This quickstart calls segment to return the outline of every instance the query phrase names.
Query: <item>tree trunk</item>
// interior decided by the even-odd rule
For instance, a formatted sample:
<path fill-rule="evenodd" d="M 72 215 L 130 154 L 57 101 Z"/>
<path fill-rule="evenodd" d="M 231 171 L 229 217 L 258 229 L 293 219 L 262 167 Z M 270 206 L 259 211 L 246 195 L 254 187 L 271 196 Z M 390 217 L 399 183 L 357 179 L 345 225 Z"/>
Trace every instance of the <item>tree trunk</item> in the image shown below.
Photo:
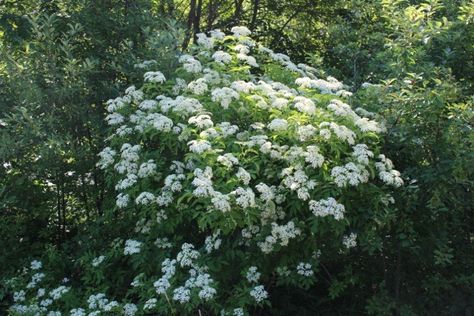
<path fill-rule="evenodd" d="M 190 0 L 190 5 L 187 22 L 187 26 L 185 38 L 183 42 L 182 49 L 184 50 L 188 47 L 193 31 L 193 25 L 195 20 L 196 10 L 196 0 Z"/>
<path fill-rule="evenodd" d="M 260 2 L 260 0 L 253 0 L 252 18 L 251 21 L 250 25 L 250 29 L 253 33 L 254 29 L 255 31 L 257 19 L 259 6 Z"/>

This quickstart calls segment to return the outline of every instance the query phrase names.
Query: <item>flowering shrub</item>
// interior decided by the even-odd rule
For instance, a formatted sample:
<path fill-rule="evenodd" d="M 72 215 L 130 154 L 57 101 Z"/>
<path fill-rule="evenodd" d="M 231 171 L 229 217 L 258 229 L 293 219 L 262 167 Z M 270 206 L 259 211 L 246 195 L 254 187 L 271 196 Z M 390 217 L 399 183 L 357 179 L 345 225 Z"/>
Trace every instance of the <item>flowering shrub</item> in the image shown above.
<path fill-rule="evenodd" d="M 304 64 L 294 65 L 288 57 L 261 46 L 249 38 L 250 32 L 246 27 L 233 27 L 231 37 L 215 29 L 209 35 L 199 34 L 195 45 L 178 59 L 181 65 L 170 79 L 155 70 L 144 73 L 144 86 L 127 88 L 124 95 L 107 103 L 107 122 L 113 128 L 109 138 L 110 144 L 100 154 L 98 165 L 106 171 L 117 192 L 115 212 L 136 222 L 126 238 L 115 240 L 112 246 L 89 260 L 82 260 L 85 281 L 94 279 L 102 292 L 63 285 L 45 289 L 37 272 L 42 267 L 36 263 L 13 283 L 21 284 L 22 278 L 34 284 L 23 289 L 17 288 L 12 313 L 25 314 L 38 312 L 59 316 L 61 311 L 73 315 L 123 314 L 128 315 L 157 314 L 198 314 L 245 315 L 272 302 L 272 290 L 281 287 L 309 287 L 316 282 L 319 261 L 326 255 L 345 255 L 364 241 L 375 225 L 376 216 L 391 202 L 390 189 L 404 184 L 389 159 L 380 153 L 379 136 L 384 127 L 362 114 L 369 114 L 363 108 L 355 111 L 343 101 L 351 95 L 335 78 L 319 79 L 316 70 Z M 109 297 L 106 289 L 123 286 L 96 276 L 109 266 L 133 277 L 118 297 Z"/>

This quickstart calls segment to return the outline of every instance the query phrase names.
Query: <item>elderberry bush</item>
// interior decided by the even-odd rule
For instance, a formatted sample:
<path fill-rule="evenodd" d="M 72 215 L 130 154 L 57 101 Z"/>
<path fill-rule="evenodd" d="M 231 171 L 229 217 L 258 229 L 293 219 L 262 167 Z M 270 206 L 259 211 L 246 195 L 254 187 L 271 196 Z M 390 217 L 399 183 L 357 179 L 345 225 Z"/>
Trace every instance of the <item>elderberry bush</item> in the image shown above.
<path fill-rule="evenodd" d="M 11 282 L 16 291 L 11 312 L 15 315 L 196 315 L 200 314 L 247 315 L 272 305 L 272 292 L 284 288 L 309 288 L 316 285 L 320 262 L 327 256 L 346 256 L 377 229 L 377 217 L 394 202 L 390 192 L 404 183 L 389 159 L 380 150 L 384 125 L 372 120 L 372 114 L 361 108 L 353 110 L 348 104 L 351 94 L 342 83 L 331 77 L 323 79 L 315 68 L 302 64 L 295 65 L 285 54 L 276 53 L 252 40 L 246 27 L 234 27 L 230 36 L 216 29 L 208 34 L 199 34 L 187 53 L 179 57 L 180 68 L 167 77 L 149 61 L 142 68 L 148 67 L 142 87 L 130 86 L 121 97 L 107 101 L 107 121 L 111 128 L 108 145 L 100 154 L 98 166 L 105 170 L 108 181 L 114 183 L 116 194 L 115 217 L 134 222 L 123 236 L 92 257 L 75 262 L 83 269 L 82 279 L 88 286 L 61 284 L 51 278 L 45 281 L 41 263 L 36 262 Z M 134 277 L 129 283 L 118 283 L 101 276 L 112 268 L 115 274 Z"/>

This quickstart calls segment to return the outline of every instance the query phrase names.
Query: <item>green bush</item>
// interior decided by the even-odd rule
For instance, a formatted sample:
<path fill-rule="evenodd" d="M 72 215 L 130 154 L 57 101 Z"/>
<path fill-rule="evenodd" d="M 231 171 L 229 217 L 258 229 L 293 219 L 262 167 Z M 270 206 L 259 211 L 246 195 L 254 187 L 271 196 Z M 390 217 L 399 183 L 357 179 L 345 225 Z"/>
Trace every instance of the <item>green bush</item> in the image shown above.
<path fill-rule="evenodd" d="M 110 145 L 101 152 L 98 166 L 107 170 L 106 178 L 118 192 L 115 208 L 110 210 L 111 222 L 102 230 L 114 238 L 76 261 L 76 269 L 85 272 L 62 284 L 59 280 L 48 279 L 49 273 L 45 269 L 45 280 L 35 282 L 35 264 L 12 282 L 17 300 L 10 311 L 19 314 L 37 310 L 63 312 L 76 308 L 74 315 L 103 312 L 133 314 L 193 314 L 200 313 L 241 315 L 263 310 L 272 311 L 271 305 L 277 303 L 272 294 L 296 288 L 308 289 L 315 284 L 321 261 L 348 257 L 355 246 L 368 253 L 382 247 L 373 235 L 384 226 L 393 201 L 391 190 L 404 184 L 389 159 L 382 154 L 380 136 L 385 128 L 364 115 L 371 114 L 361 109 L 354 111 L 343 100 L 351 95 L 335 78 L 317 79 L 313 67 L 292 64 L 286 55 L 276 53 L 252 41 L 246 27 L 235 27 L 230 37 L 215 29 L 209 37 L 201 33 L 188 53 L 179 57 L 180 67 L 167 78 L 150 62 L 141 88 L 128 87 L 124 96 L 107 101 L 107 121 L 113 128 L 108 138 Z M 329 294 L 335 297 L 348 285 L 334 283 Z M 42 287 L 50 301 L 38 295 L 36 287 Z"/>

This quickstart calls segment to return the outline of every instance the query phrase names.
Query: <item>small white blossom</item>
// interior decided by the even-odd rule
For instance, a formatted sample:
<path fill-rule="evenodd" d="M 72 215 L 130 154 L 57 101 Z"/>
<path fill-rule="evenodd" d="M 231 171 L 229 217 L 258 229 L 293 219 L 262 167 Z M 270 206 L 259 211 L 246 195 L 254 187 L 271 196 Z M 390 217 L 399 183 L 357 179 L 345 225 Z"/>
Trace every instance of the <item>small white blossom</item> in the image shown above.
<path fill-rule="evenodd" d="M 124 255 L 130 255 L 135 254 L 140 252 L 141 250 L 142 243 L 138 241 L 134 240 L 126 240 L 125 245 L 124 251 Z"/>
<path fill-rule="evenodd" d="M 263 285 L 259 285 L 255 287 L 250 291 L 250 295 L 254 298 L 257 303 L 259 303 L 268 298 L 268 292 L 265 290 Z"/>
<path fill-rule="evenodd" d="M 92 262 L 92 266 L 95 267 L 99 266 L 105 259 L 105 256 L 101 255 L 101 256 L 94 258 Z"/>
<path fill-rule="evenodd" d="M 257 271 L 257 267 L 253 266 L 249 268 L 247 273 L 246 276 L 248 282 L 252 283 L 256 283 L 259 281 L 261 274 L 261 273 Z"/>
<path fill-rule="evenodd" d="M 329 198 L 318 201 L 311 200 L 309 203 L 309 207 L 315 216 L 320 217 L 333 216 L 336 220 L 340 220 L 344 218 L 345 206 L 341 204 L 339 204 L 334 198 L 330 197 Z"/>
<path fill-rule="evenodd" d="M 144 75 L 144 80 L 147 82 L 162 83 L 166 81 L 166 79 L 162 72 L 157 71 L 155 72 L 146 72 Z"/>
<path fill-rule="evenodd" d="M 356 242 L 357 237 L 357 234 L 353 233 L 351 233 L 351 234 L 347 236 L 343 236 L 343 241 L 342 241 L 344 246 L 348 249 L 352 248 L 357 246 L 357 240 Z"/>
<path fill-rule="evenodd" d="M 300 262 L 302 263 L 299 263 L 296 269 L 297 269 L 297 273 L 303 276 L 309 277 L 314 275 L 311 264 L 310 263 L 306 263 Z"/>

